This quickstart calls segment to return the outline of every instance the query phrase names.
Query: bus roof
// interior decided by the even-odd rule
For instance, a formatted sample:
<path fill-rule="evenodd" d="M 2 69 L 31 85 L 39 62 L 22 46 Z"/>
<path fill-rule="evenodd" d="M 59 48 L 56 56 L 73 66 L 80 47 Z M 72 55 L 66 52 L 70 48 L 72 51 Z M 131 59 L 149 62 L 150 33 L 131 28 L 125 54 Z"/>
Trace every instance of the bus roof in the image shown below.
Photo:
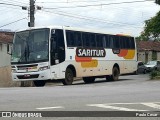
<path fill-rule="evenodd" d="M 17 32 L 23 31 L 26 30 L 39 29 L 43 28 L 56 29 L 61 29 L 70 30 L 77 31 L 90 32 L 94 33 L 107 34 L 121 36 L 125 36 L 132 37 L 130 35 L 124 34 L 118 34 L 108 33 L 104 30 L 97 30 L 82 28 L 75 27 L 65 26 L 43 26 L 39 27 L 31 27 L 26 29 L 18 30 Z"/>

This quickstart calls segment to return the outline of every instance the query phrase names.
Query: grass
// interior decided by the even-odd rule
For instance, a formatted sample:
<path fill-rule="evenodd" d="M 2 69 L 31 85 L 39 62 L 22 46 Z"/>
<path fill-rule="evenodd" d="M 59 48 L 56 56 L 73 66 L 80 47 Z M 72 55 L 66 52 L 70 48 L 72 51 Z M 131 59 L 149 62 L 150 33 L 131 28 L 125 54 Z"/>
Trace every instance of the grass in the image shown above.
<path fill-rule="evenodd" d="M 160 71 L 155 70 L 150 73 L 150 79 L 152 80 L 156 80 L 154 79 L 159 80 L 160 80 Z"/>

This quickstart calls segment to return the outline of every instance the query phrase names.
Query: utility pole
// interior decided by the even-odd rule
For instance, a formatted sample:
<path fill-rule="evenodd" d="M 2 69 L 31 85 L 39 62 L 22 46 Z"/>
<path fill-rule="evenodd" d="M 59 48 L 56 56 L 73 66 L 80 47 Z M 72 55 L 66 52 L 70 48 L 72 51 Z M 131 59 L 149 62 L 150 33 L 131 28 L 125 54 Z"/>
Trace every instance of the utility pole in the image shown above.
<path fill-rule="evenodd" d="M 30 19 L 30 21 L 28 23 L 28 27 L 34 27 L 35 25 L 35 18 L 34 13 L 35 15 L 35 10 L 41 10 L 42 8 L 43 7 L 36 5 L 35 7 L 35 1 L 37 0 L 29 0 L 30 2 L 30 6 L 29 7 L 25 6 L 22 6 L 22 10 L 28 10 L 28 15 Z"/>
<path fill-rule="evenodd" d="M 34 0 L 30 0 L 30 22 L 28 24 L 29 27 L 34 27 L 35 25 L 35 16 L 34 18 L 35 11 L 35 1 Z"/>

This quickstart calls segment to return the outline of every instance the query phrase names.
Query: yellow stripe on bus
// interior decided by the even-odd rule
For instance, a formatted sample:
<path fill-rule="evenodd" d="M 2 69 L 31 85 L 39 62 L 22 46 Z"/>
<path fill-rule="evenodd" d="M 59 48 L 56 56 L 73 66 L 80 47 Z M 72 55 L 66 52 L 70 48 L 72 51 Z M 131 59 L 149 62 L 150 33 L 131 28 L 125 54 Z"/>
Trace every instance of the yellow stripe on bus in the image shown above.
<path fill-rule="evenodd" d="M 135 55 L 135 50 L 128 50 L 128 52 L 126 56 L 124 56 L 124 59 L 133 59 Z"/>
<path fill-rule="evenodd" d="M 82 68 L 86 68 L 97 67 L 98 65 L 98 60 L 94 59 L 92 61 L 88 62 L 81 62 L 81 64 Z"/>

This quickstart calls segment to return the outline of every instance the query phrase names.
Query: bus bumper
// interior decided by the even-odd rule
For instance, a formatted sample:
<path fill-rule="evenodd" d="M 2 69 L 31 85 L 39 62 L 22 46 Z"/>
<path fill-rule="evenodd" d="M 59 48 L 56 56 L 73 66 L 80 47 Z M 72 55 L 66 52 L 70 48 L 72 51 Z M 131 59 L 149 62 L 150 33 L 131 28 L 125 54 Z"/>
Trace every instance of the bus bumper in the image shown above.
<path fill-rule="evenodd" d="M 47 70 L 34 72 L 22 73 L 12 73 L 12 80 L 15 81 L 24 81 L 39 80 L 47 80 L 51 79 L 50 70 L 49 69 Z"/>

